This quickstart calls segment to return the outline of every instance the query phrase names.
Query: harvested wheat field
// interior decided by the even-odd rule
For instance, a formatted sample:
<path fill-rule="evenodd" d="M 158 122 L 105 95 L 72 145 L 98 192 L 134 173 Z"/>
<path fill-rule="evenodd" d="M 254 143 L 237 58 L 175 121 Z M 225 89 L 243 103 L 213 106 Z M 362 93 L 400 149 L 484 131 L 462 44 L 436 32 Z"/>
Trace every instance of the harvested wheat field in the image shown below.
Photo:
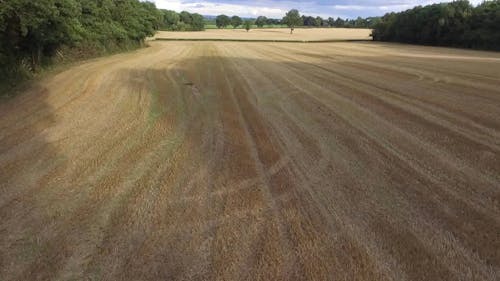
<path fill-rule="evenodd" d="M 371 40 L 371 29 L 335 28 L 295 28 L 294 33 L 290 35 L 290 29 L 286 28 L 267 28 L 263 29 L 253 29 L 248 32 L 243 29 L 208 29 L 204 31 L 194 32 L 175 32 L 161 31 L 156 34 L 155 38 L 160 40 L 162 39 L 201 40 L 205 40 L 209 39 L 214 40 L 256 41 L 325 41 L 348 40 Z"/>
<path fill-rule="evenodd" d="M 494 53 L 374 43 L 330 43 L 152 42 L 150 48 L 94 60 L 44 78 L 21 94 L 0 104 L 0 280 L 495 280 L 500 279 L 500 54 Z"/>

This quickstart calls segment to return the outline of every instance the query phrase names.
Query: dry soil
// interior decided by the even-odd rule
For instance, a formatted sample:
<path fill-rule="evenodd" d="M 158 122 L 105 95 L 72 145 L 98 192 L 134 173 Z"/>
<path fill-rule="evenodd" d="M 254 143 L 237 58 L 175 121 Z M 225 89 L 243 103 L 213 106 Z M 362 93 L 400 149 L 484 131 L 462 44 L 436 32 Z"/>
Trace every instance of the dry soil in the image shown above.
<path fill-rule="evenodd" d="M 371 29 L 334 28 L 296 28 L 293 34 L 290 34 L 290 29 L 284 28 L 265 28 L 263 29 L 253 29 L 248 32 L 243 29 L 208 29 L 204 31 L 196 32 L 174 32 L 162 31 L 157 33 L 155 38 L 162 39 L 214 39 L 218 40 L 223 39 L 228 40 L 274 40 L 311 41 L 356 40 L 371 40 Z"/>
<path fill-rule="evenodd" d="M 500 54 L 494 53 L 376 43 L 328 43 L 152 42 L 150 48 L 90 61 L 42 79 L 20 95 L 0 103 L 0 280 L 413 280 L 500 280 Z"/>

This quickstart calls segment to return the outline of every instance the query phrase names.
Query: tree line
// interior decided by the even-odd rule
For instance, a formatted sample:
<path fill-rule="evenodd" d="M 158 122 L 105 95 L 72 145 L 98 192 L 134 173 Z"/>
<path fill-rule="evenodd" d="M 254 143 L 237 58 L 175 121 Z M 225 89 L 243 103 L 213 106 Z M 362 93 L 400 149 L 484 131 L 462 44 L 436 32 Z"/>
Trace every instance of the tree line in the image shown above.
<path fill-rule="evenodd" d="M 335 19 L 331 17 L 327 19 L 318 16 L 316 17 L 308 16 L 299 14 L 298 26 L 303 27 L 327 27 L 350 28 L 372 28 L 380 21 L 380 17 L 373 17 L 363 18 L 359 17 L 355 19 L 345 19 L 339 18 Z M 226 15 L 220 15 L 215 18 L 215 23 L 218 28 L 225 28 L 230 25 L 234 28 L 236 28 L 245 22 L 240 17 L 236 16 L 230 17 Z M 258 27 L 261 28 L 267 25 L 277 26 L 278 25 L 286 25 L 284 19 L 274 19 L 263 16 L 259 16 L 255 19 L 249 19 L 252 25 L 254 24 Z"/>
<path fill-rule="evenodd" d="M 258 18 L 254 19 L 247 19 L 245 20 L 240 17 L 236 15 L 230 17 L 226 15 L 222 14 L 216 17 L 214 22 L 217 28 L 226 28 L 231 25 L 233 28 L 237 28 L 241 26 L 248 30 L 248 27 L 255 25 L 258 27 L 262 27 L 265 25 L 277 25 L 281 24 L 281 20 L 277 19 L 269 19 L 263 16 L 259 16 Z"/>
<path fill-rule="evenodd" d="M 137 47 L 141 45 L 147 36 L 152 36 L 162 23 L 163 16 L 153 3 L 136 0 L 34 0 L 9 0 L 0 2 L 0 80 L 11 80 L 29 72 L 35 71 L 42 65 L 50 63 L 51 59 L 57 55 L 62 55 L 61 50 L 65 48 L 82 53 L 92 55 Z"/>
<path fill-rule="evenodd" d="M 186 11 L 183 11 L 179 13 L 171 10 L 160 10 L 163 16 L 163 19 L 161 23 L 161 29 L 172 31 L 204 31 L 205 27 L 204 17 L 202 15 L 195 13 L 190 13 Z"/>
<path fill-rule="evenodd" d="M 464 0 L 454 1 L 455 2 L 429 5 L 424 7 L 420 6 L 398 13 L 388 13 L 381 18 L 381 21 L 374 26 L 373 39 L 380 41 L 388 41 L 429 45 L 450 46 L 471 48 L 500 50 L 500 0 L 486 1 L 475 7 L 468 1 Z"/>
<path fill-rule="evenodd" d="M 358 17 L 355 19 L 343 19 L 339 17 L 336 19 L 329 17 L 328 19 L 324 19 L 321 17 L 316 17 L 302 15 L 303 26 L 310 27 L 327 27 L 350 28 L 372 28 L 380 19 L 380 17 L 370 17 L 366 18 Z"/>

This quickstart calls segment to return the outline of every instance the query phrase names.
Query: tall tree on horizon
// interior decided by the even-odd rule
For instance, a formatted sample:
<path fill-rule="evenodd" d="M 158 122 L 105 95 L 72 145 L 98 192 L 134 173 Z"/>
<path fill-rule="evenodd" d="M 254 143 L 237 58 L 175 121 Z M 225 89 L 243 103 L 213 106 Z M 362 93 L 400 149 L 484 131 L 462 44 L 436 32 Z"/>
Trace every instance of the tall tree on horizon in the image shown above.
<path fill-rule="evenodd" d="M 226 15 L 222 14 L 223 15 L 218 15 L 216 18 L 216 26 L 219 28 L 224 28 L 231 23 L 231 19 Z"/>
<path fill-rule="evenodd" d="M 252 21 L 248 20 L 247 19 L 244 23 L 244 24 L 245 29 L 248 33 L 249 31 L 250 30 L 252 25 Z"/>
<path fill-rule="evenodd" d="M 267 17 L 263 16 L 259 16 L 255 21 L 255 24 L 260 28 L 262 28 L 266 23 L 267 25 Z"/>
<path fill-rule="evenodd" d="M 300 12 L 296 9 L 293 9 L 286 13 L 286 14 L 282 21 L 285 24 L 291 29 L 290 34 L 293 34 L 293 32 L 296 26 L 299 26 L 303 24 L 303 20 L 299 13 Z"/>
<path fill-rule="evenodd" d="M 233 28 L 237 28 L 239 26 L 243 24 L 243 20 L 238 16 L 237 17 L 236 15 L 231 18 L 231 26 L 232 24 Z"/>

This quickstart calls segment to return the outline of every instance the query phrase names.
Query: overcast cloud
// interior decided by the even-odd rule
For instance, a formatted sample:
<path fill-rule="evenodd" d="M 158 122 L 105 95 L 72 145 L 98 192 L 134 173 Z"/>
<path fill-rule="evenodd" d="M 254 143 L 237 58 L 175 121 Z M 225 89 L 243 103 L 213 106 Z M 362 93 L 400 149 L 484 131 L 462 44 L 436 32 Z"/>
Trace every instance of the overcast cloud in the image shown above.
<path fill-rule="evenodd" d="M 299 9 L 300 13 L 315 16 L 330 17 L 354 18 L 358 16 L 366 17 L 371 16 L 379 16 L 391 11 L 399 11 L 411 8 L 417 5 L 423 5 L 447 1 L 417 0 L 308 0 L 304 1 L 292 0 L 256 0 L 252 1 L 230 0 L 148 0 L 155 2 L 158 8 L 180 11 L 185 10 L 202 14 L 203 15 L 216 15 L 220 14 L 235 15 L 246 17 L 253 17 L 261 15 L 274 18 L 281 18 L 289 10 L 293 8 Z M 475 4 L 482 2 L 482 0 L 472 0 L 471 2 Z"/>

